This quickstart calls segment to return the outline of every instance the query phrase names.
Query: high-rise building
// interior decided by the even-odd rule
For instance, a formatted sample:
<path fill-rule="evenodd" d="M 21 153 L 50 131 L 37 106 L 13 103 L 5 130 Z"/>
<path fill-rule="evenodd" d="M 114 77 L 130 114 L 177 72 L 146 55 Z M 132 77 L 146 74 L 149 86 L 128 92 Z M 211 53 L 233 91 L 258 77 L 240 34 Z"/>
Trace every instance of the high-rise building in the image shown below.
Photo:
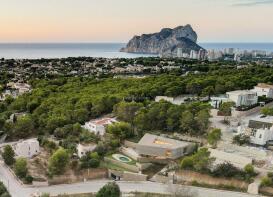
<path fill-rule="evenodd" d="M 182 48 L 178 48 L 177 51 L 177 56 L 178 58 L 182 58 L 183 56 L 183 49 Z"/>
<path fill-rule="evenodd" d="M 191 50 L 190 54 L 190 58 L 193 59 L 197 59 L 198 57 L 198 55 L 196 51 L 195 50 Z"/>
<path fill-rule="evenodd" d="M 241 61 L 240 54 L 239 53 L 235 53 L 234 57 L 234 61 L 238 62 Z"/>
<path fill-rule="evenodd" d="M 228 54 L 231 55 L 235 54 L 234 53 L 234 48 L 229 48 L 228 50 Z"/>
<path fill-rule="evenodd" d="M 198 59 L 200 60 L 204 60 L 206 55 L 206 51 L 204 49 L 200 49 L 198 53 Z"/>

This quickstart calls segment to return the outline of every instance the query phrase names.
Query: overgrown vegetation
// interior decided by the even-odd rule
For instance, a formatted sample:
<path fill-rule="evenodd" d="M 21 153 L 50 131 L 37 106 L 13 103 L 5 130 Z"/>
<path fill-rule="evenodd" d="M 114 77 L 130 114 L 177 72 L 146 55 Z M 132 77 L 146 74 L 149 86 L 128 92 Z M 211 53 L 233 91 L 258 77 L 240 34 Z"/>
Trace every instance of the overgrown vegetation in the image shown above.
<path fill-rule="evenodd" d="M 233 143 L 236 144 L 241 145 L 239 146 L 245 145 L 250 143 L 250 137 L 248 135 L 242 134 L 238 134 L 240 135 L 235 135 L 233 138 Z"/>
<path fill-rule="evenodd" d="M 191 156 L 188 156 L 182 159 L 181 164 L 181 168 L 183 169 L 196 171 L 201 173 L 205 173 L 215 177 L 232 178 L 234 178 L 250 182 L 257 174 L 254 170 L 254 167 L 251 165 L 246 165 L 244 169 L 242 170 L 236 167 L 232 164 L 227 162 L 226 163 L 222 163 L 215 166 L 214 164 L 215 158 L 211 157 L 210 156 L 210 152 L 205 148 L 201 148 L 195 153 Z"/>
<path fill-rule="evenodd" d="M 121 196 L 121 192 L 119 186 L 114 182 L 110 182 L 112 183 L 109 183 L 104 186 L 100 189 L 96 195 L 96 197 L 119 197 Z"/>
<path fill-rule="evenodd" d="M 267 116 L 273 116 L 273 108 L 268 107 L 264 107 L 261 111 L 261 113 Z"/>
<path fill-rule="evenodd" d="M 207 138 L 208 142 L 211 146 L 215 147 L 217 146 L 217 142 L 221 139 L 222 133 L 221 134 L 221 129 L 214 129 L 210 131 Z"/>
<path fill-rule="evenodd" d="M 70 124 L 80 123 L 81 124 L 88 120 L 113 111 L 113 106 L 123 100 L 128 101 L 145 102 L 142 104 L 146 105 L 148 101 L 158 95 L 176 96 L 182 94 L 195 94 L 199 95 L 218 94 L 237 89 L 248 89 L 260 82 L 273 83 L 273 72 L 270 68 L 255 66 L 238 70 L 229 68 L 215 66 L 217 67 L 207 67 L 206 73 L 192 74 L 183 77 L 175 74 L 166 74 L 149 77 L 142 79 L 113 79 L 111 78 L 101 79 L 78 77 L 72 78 L 60 77 L 49 80 L 32 80 L 31 84 L 35 88 L 32 92 L 21 96 L 17 99 L 13 100 L 7 100 L 1 103 L 0 124 L 0 129 L 8 134 L 9 139 L 28 137 L 32 135 L 47 134 L 52 134 L 58 129 Z M 14 124 L 6 121 L 13 112 L 27 112 L 27 115 L 18 119 Z M 159 122 L 161 127 L 171 131 L 178 128 L 178 125 L 172 124 L 170 119 L 166 125 L 166 121 Z M 185 111 L 184 114 L 191 123 L 191 114 L 195 114 L 199 112 L 190 112 Z M 148 115 L 154 111 L 147 109 L 147 111 L 141 111 L 142 116 Z M 165 105 L 161 106 L 153 106 L 171 111 L 173 109 Z M 183 125 L 183 129 L 194 129 Z M 168 112 L 172 115 L 176 116 L 174 112 Z M 132 119 L 125 120 L 131 123 Z M 211 87 L 209 92 L 206 90 Z M 66 136 L 70 137 L 70 133 Z"/>
<path fill-rule="evenodd" d="M 3 197 L 11 197 L 11 196 L 8 191 L 6 187 L 4 186 L 3 182 L 0 182 L 0 196 Z"/>

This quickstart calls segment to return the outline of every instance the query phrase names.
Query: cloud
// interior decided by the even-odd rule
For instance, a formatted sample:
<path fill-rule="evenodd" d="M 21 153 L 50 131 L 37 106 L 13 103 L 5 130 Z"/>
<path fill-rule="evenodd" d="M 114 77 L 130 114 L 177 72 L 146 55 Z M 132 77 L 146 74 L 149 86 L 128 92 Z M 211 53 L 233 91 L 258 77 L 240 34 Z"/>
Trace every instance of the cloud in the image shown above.
<path fill-rule="evenodd" d="M 273 4 L 273 0 L 244 0 L 239 2 L 238 0 L 236 1 L 234 1 L 232 5 L 235 6 L 251 6 L 262 5 L 269 4 Z"/>

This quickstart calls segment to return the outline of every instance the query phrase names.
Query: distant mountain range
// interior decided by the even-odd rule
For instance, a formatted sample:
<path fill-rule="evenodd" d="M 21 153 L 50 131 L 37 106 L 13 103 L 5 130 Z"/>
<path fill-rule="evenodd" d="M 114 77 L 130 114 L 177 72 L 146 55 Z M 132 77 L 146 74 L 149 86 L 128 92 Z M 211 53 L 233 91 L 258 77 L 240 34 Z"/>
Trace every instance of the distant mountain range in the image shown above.
<path fill-rule="evenodd" d="M 121 49 L 120 52 L 137 53 L 159 54 L 165 56 L 177 54 L 177 51 L 180 47 L 184 53 L 188 53 L 192 50 L 198 51 L 203 48 L 199 46 L 196 42 L 197 42 L 197 34 L 192 28 L 190 24 L 185 26 L 180 26 L 173 29 L 169 28 L 163 28 L 160 32 L 151 34 L 144 34 L 140 36 L 134 36 L 129 42 L 126 47 Z"/>

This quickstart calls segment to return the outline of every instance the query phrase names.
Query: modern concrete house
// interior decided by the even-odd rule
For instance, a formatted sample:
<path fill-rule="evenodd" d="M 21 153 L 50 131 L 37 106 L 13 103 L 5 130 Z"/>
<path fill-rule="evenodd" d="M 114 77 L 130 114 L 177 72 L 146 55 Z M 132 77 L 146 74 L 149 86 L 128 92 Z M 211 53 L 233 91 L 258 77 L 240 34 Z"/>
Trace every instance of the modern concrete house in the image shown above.
<path fill-rule="evenodd" d="M 273 141 L 273 116 L 269 116 L 265 117 L 257 117 L 250 120 L 249 119 L 249 124 L 246 126 L 239 126 L 237 132 L 239 134 L 244 134 L 250 136 L 250 139 L 251 143 L 262 146 L 266 145 L 269 141 Z"/>
<path fill-rule="evenodd" d="M 17 156 L 19 157 L 30 158 L 40 153 L 40 148 L 39 143 L 37 139 L 28 139 L 30 140 L 20 141 L 14 146 L 14 150 Z"/>
<path fill-rule="evenodd" d="M 273 85 L 271 85 L 263 83 L 260 83 L 253 88 L 255 89 L 250 90 L 257 93 L 257 96 L 265 96 L 267 98 L 273 98 Z"/>
<path fill-rule="evenodd" d="M 86 124 L 82 127 L 84 128 L 91 132 L 95 133 L 97 135 L 103 136 L 105 133 L 107 125 L 113 124 L 114 123 L 118 121 L 114 118 L 103 118 L 101 119 L 91 120 L 91 121 L 84 123 Z"/>
<path fill-rule="evenodd" d="M 188 154 L 192 152 L 195 146 L 193 143 L 190 143 L 182 141 L 175 140 L 168 138 L 163 137 L 150 134 L 146 133 L 143 137 L 138 143 L 136 148 L 136 152 L 141 155 L 144 156 L 149 156 L 161 158 L 172 159 L 176 159 Z"/>
<path fill-rule="evenodd" d="M 227 92 L 226 94 L 228 99 L 229 99 L 235 103 L 236 107 L 246 106 L 250 106 L 254 105 L 258 103 L 258 98 L 257 93 L 249 90 L 236 90 L 238 91 Z"/>

